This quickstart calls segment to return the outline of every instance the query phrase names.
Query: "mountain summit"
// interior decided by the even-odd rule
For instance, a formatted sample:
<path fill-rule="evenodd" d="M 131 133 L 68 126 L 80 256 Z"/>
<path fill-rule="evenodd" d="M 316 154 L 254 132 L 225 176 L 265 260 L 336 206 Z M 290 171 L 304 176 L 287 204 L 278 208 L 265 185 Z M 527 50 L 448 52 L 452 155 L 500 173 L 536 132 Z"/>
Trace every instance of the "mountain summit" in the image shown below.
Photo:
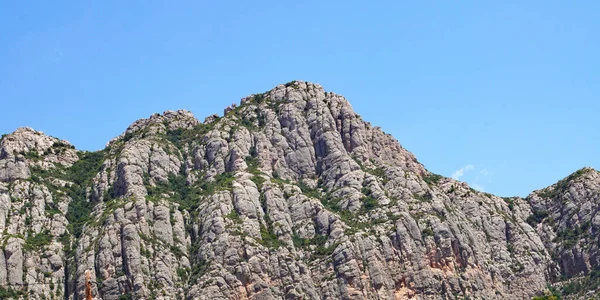
<path fill-rule="evenodd" d="M 467 184 L 429 172 L 391 136 L 361 119 L 344 97 L 324 90 L 320 85 L 301 81 L 294 81 L 242 99 L 240 104 L 226 108 L 223 116 L 211 115 L 201 122 L 186 110 L 169 111 L 136 121 L 102 151 L 92 152 L 77 151 L 70 143 L 24 127 L 0 139 L 0 299 L 84 299 L 88 289 L 96 299 L 112 300 L 131 299 L 527 299 L 554 293 L 573 298 L 592 297 L 600 292 L 600 260 L 598 249 L 600 174 L 594 169 L 584 168 L 554 185 L 523 198 L 503 198 L 471 189 Z"/>

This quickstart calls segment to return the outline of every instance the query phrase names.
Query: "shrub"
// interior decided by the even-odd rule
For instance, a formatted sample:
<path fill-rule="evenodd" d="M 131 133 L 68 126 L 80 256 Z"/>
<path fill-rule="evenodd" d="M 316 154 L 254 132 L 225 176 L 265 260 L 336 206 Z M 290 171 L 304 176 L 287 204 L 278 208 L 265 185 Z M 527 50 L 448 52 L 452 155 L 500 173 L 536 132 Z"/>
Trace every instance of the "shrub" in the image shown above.
<path fill-rule="evenodd" d="M 39 154 L 35 151 L 29 151 L 27 152 L 21 152 L 20 154 L 24 155 L 27 159 L 37 160 L 41 158 Z"/>
<path fill-rule="evenodd" d="M 533 211 L 533 215 L 530 215 L 526 220 L 527 223 L 533 227 L 535 227 L 545 219 L 548 215 L 549 214 L 545 211 L 541 211 L 535 210 Z"/>
<path fill-rule="evenodd" d="M 373 210 L 375 208 L 379 205 L 377 201 L 374 197 L 370 196 L 367 196 L 362 198 L 363 206 L 364 210 L 367 211 Z"/>
<path fill-rule="evenodd" d="M 430 236 L 434 236 L 434 233 L 432 229 L 430 228 L 424 228 L 422 231 L 422 237 L 424 238 Z"/>
<path fill-rule="evenodd" d="M 514 208 L 515 202 L 514 204 L 514 199 L 512 198 L 503 197 L 503 200 L 508 204 L 508 208 L 512 211 Z M 491 198 L 491 197 L 492 196 L 488 197 Z M 487 197 L 487 194 L 486 195 Z"/>
<path fill-rule="evenodd" d="M 118 300 L 133 300 L 133 295 L 129 292 L 124 294 L 123 294 L 119 296 Z"/>
<path fill-rule="evenodd" d="M 317 191 L 319 190 L 310 187 L 304 182 L 303 181 L 299 181 L 298 184 L 298 188 L 299 186 L 303 193 L 304 194 L 309 197 L 319 199 L 321 198 L 321 194 Z"/>
<path fill-rule="evenodd" d="M 48 230 L 46 230 L 34 235 L 35 234 L 30 234 L 27 238 L 25 242 L 25 244 L 23 248 L 28 251 L 36 250 L 41 248 L 42 247 L 47 245 L 51 243 L 52 238 Z"/>
<path fill-rule="evenodd" d="M 79 160 L 73 164 L 70 168 L 67 168 L 61 177 L 74 183 L 67 187 L 67 194 L 72 200 L 69 204 L 68 211 L 66 217 L 69 222 L 69 231 L 74 234 L 77 239 L 81 234 L 83 225 L 89 221 L 93 205 L 87 198 L 86 190 L 91 184 L 92 179 L 101 169 L 104 158 L 105 150 L 94 152 L 78 152 Z"/>
<path fill-rule="evenodd" d="M 432 196 L 431 192 L 427 191 L 424 195 L 420 195 L 416 193 L 413 193 L 413 198 L 420 201 L 424 202 L 428 202 L 432 200 L 433 198 L 433 194 Z"/>
<path fill-rule="evenodd" d="M 262 188 L 262 186 L 266 180 L 261 176 L 259 175 L 254 175 L 251 179 L 256 185 L 259 190 L 263 189 Z"/>
<path fill-rule="evenodd" d="M 557 182 L 554 187 L 550 187 L 545 189 L 539 193 L 540 196 L 546 198 L 555 198 L 562 192 L 568 188 L 569 183 L 579 178 L 588 172 L 590 170 L 585 168 L 577 171 L 565 178 Z"/>
<path fill-rule="evenodd" d="M 217 118 L 215 121 L 208 124 L 201 123 L 191 129 L 187 129 L 179 128 L 172 130 L 167 130 L 165 137 L 178 148 L 181 149 L 184 143 L 186 143 L 194 139 L 197 139 L 202 136 L 213 130 L 215 125 L 221 118 Z"/>
<path fill-rule="evenodd" d="M 254 156 L 247 156 L 245 159 L 245 161 L 248 167 L 248 172 L 254 174 L 259 174 L 260 172 L 259 170 L 260 164 L 258 160 L 259 159 Z"/>
<path fill-rule="evenodd" d="M 173 254 L 174 254 L 177 259 L 181 259 L 184 255 L 183 251 L 178 247 L 174 245 L 170 245 L 170 249 Z"/>
<path fill-rule="evenodd" d="M 255 126 L 254 125 L 252 121 L 248 119 L 242 119 L 241 122 L 241 124 L 245 127 L 250 130 L 254 129 Z"/>
<path fill-rule="evenodd" d="M 265 226 L 261 224 L 260 228 L 261 240 L 259 243 L 268 248 L 276 249 L 283 245 L 283 243 L 279 240 L 277 236 L 272 230 L 271 226 L 265 227 Z"/>
<path fill-rule="evenodd" d="M 296 80 L 292 81 L 285 83 L 285 85 L 283 86 L 287 87 L 298 88 L 297 82 L 295 81 Z"/>
<path fill-rule="evenodd" d="M 26 296 L 26 292 L 19 290 L 11 289 L 13 288 L 0 287 L 0 299 L 19 299 Z"/>
<path fill-rule="evenodd" d="M 433 185 L 438 184 L 439 181 L 444 177 L 440 175 L 432 173 L 426 174 L 428 175 L 423 176 L 423 180 L 429 185 Z"/>
<path fill-rule="evenodd" d="M 201 185 L 203 195 L 212 194 L 216 191 L 223 190 L 231 190 L 233 186 L 233 182 L 235 178 L 232 172 L 225 172 L 215 176 L 214 181 L 210 182 L 206 182 Z"/>
<path fill-rule="evenodd" d="M 194 281 L 202 277 L 208 271 L 209 267 L 209 263 L 203 259 L 201 258 L 200 258 L 194 261 L 193 260 L 192 268 L 190 274 L 190 281 Z"/>
<path fill-rule="evenodd" d="M 177 268 L 176 272 L 178 276 L 179 277 L 185 280 L 187 277 L 188 273 L 188 269 L 184 268 Z"/>
<path fill-rule="evenodd" d="M 369 172 L 374 175 L 381 178 L 386 178 L 385 170 L 383 168 L 379 167 L 378 167 L 374 169 L 370 169 Z"/>
<path fill-rule="evenodd" d="M 231 210 L 231 211 L 226 217 L 230 219 L 236 223 L 240 224 L 244 222 L 243 221 L 238 212 L 234 209 Z"/>
<path fill-rule="evenodd" d="M 258 152 L 256 146 L 252 146 L 251 148 L 250 146 L 249 153 L 252 158 L 254 158 L 258 157 Z"/>
<path fill-rule="evenodd" d="M 337 247 L 339 245 L 336 243 L 334 243 L 327 247 L 321 246 L 317 246 L 317 248 L 315 250 L 315 255 L 320 256 L 328 256 L 332 254 Z"/>

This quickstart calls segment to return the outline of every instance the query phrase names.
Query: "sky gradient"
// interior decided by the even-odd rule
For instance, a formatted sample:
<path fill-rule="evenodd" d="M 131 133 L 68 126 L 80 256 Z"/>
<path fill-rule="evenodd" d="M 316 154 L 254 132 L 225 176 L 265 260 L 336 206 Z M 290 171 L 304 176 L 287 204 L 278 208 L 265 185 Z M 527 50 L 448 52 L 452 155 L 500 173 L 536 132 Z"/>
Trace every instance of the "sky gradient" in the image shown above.
<path fill-rule="evenodd" d="M 553 183 L 586 165 L 600 170 L 600 55 L 600 3 L 596 1 L 502 1 L 420 2 L 389 1 L 304 1 L 82 1 L 71 3 L 60 1 L 7 1 L 0 3 L 0 133 L 7 133 L 25 125 L 71 142 L 79 149 L 98 150 L 137 119 L 168 110 L 189 109 L 201 120 L 252 93 L 264 92 L 281 83 L 297 79 L 315 82 L 346 97 L 364 119 L 392 134 L 431 171 L 468 182 L 476 188 L 502 196 L 524 195 Z"/>

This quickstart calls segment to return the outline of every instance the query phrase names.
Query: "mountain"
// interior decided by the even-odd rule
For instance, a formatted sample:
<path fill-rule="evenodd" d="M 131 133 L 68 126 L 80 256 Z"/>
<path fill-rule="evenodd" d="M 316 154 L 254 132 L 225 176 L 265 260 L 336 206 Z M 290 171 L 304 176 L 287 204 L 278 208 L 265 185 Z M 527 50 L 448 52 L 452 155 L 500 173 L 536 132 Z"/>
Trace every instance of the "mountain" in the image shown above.
<path fill-rule="evenodd" d="M 213 114 L 200 123 L 189 111 L 169 111 L 134 122 L 124 133 L 109 142 L 102 152 L 77 151 L 70 143 L 24 127 L 2 137 L 0 147 L 0 299 L 85 299 L 88 288 L 95 299 L 113 300 L 130 299 L 531 299 L 555 299 L 553 295 L 576 299 L 598 296 L 600 281 L 599 232 L 600 173 L 588 167 L 525 198 L 502 198 L 474 190 L 465 183 L 431 173 L 393 138 L 357 115 L 344 97 L 324 90 L 319 84 L 296 81 L 242 99 L 240 104 L 227 107 L 222 117 Z"/>

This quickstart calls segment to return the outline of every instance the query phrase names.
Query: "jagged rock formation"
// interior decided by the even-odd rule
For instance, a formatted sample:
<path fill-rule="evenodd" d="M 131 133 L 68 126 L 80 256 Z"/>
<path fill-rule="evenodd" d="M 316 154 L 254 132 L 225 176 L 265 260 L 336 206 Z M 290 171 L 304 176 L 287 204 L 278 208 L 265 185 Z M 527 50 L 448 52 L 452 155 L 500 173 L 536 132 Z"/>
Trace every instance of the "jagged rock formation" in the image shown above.
<path fill-rule="evenodd" d="M 122 135 L 110 141 L 102 152 L 82 152 L 65 142 L 24 127 L 3 137 L 0 143 L 0 298 L 31 299 L 85 299 L 86 272 L 90 273 L 94 297 L 105 300 L 136 299 L 520 299 L 544 294 L 548 289 L 579 297 L 597 286 L 599 261 L 598 249 L 600 173 L 592 169 L 583 169 L 554 185 L 524 198 L 502 198 L 475 191 L 466 184 L 430 173 L 391 136 L 361 119 L 342 96 L 326 91 L 317 84 L 295 81 L 261 94 L 253 95 L 226 109 L 223 117 L 212 115 L 202 123 L 187 111 L 167 112 L 134 122 Z"/>

